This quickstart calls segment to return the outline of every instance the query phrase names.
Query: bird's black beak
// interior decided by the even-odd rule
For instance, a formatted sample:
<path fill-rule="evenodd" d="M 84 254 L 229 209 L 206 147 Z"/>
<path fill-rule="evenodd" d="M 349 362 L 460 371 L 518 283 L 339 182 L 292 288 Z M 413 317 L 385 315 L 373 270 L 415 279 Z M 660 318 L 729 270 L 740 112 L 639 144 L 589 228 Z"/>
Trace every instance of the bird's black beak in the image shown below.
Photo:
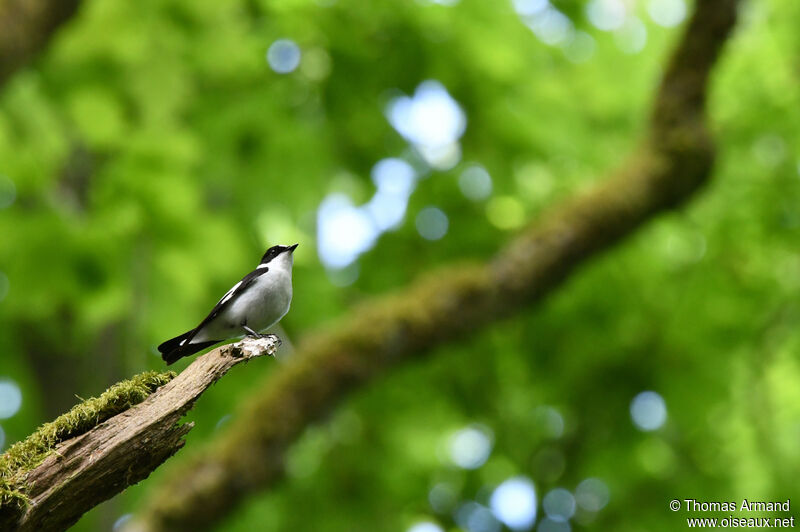
<path fill-rule="evenodd" d="M 297 243 L 293 245 L 288 247 L 288 251 L 291 252 L 292 252 L 298 247 L 299 243 Z"/>

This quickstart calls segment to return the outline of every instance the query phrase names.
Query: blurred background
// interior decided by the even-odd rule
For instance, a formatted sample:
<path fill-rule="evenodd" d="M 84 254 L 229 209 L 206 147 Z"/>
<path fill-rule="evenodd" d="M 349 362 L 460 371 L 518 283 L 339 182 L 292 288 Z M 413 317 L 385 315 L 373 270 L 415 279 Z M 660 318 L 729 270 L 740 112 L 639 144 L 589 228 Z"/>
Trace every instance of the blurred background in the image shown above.
<path fill-rule="evenodd" d="M 362 2 L 354 0 L 85 1 L 41 53 L 0 88 L 0 450 L 76 403 L 137 372 L 164 368 L 155 346 L 196 324 L 233 283 L 255 266 L 268 245 L 301 243 L 296 253 L 293 307 L 282 323 L 286 346 L 278 360 L 260 360 L 237 369 L 206 393 L 188 417 L 197 424 L 175 462 L 223 430 L 236 404 L 293 355 L 291 344 L 315 327 L 343 315 L 354 303 L 401 287 L 438 265 L 464 259 L 486 260 L 538 214 L 618 167 L 640 138 L 665 60 L 693 6 L 681 0 L 423 0 Z M 219 528 L 232 531 L 273 530 L 463 532 L 606 530 L 674 530 L 683 524 L 666 508 L 670 498 L 782 500 L 796 494 L 800 462 L 800 40 L 800 4 L 794 0 L 746 1 L 736 32 L 715 71 L 709 110 L 720 153 L 714 179 L 686 209 L 661 217 L 583 269 L 543 304 L 381 378 L 351 397 L 322 425 L 310 427 L 288 456 L 288 480 L 274 491 L 253 498 Z M 75 531 L 117 529 L 170 468 L 169 462 L 149 478 L 85 516 Z"/>

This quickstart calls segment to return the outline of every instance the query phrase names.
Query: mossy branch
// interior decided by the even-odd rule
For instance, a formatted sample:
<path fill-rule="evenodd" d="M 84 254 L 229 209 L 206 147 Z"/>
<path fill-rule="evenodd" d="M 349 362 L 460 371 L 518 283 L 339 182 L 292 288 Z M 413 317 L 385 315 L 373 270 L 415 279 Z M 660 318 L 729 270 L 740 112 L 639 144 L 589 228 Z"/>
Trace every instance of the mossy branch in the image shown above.
<path fill-rule="evenodd" d="M 508 315 L 527 308 L 558 287 L 578 267 L 627 236 L 656 215 L 689 199 L 710 177 L 715 154 L 705 120 L 705 104 L 709 75 L 736 20 L 736 0 L 704 0 L 696 2 L 696 9 L 670 61 L 655 99 L 648 133 L 638 149 L 617 172 L 591 190 L 554 209 L 533 224 L 488 264 L 463 265 L 442 270 L 414 283 L 402 293 L 370 301 L 327 330 L 310 335 L 299 346 L 294 360 L 257 387 L 258 392 L 242 402 L 242 410 L 204 453 L 195 456 L 173 472 L 158 489 L 153 491 L 147 505 L 131 524 L 132 530 L 149 532 L 209 529 L 255 492 L 272 486 L 283 478 L 286 451 L 308 425 L 323 418 L 347 394 L 395 365 L 432 353 L 437 346 L 462 339 Z"/>
<path fill-rule="evenodd" d="M 101 423 L 143 401 L 159 387 L 173 379 L 177 375 L 173 372 L 146 372 L 114 385 L 99 396 L 84 401 L 56 419 L 43 425 L 34 433 L 24 440 L 13 445 L 0 457 L 0 519 L 0 523 L 5 523 L 7 515 L 21 513 L 28 507 L 29 501 L 26 495 L 27 488 L 26 475 L 52 453 L 58 444 L 85 433 Z"/>
<path fill-rule="evenodd" d="M 179 424 L 180 419 L 206 389 L 239 362 L 263 355 L 273 355 L 281 342 L 276 336 L 256 340 L 247 340 L 218 348 L 198 358 L 178 376 L 173 372 L 147 372 L 114 385 L 98 397 L 85 400 L 52 422 L 46 423 L 25 440 L 14 445 L 0 457 L 0 530 L 32 531 L 64 530 L 79 519 L 82 514 L 131 485 L 147 477 L 152 471 L 183 446 L 183 436 L 192 428 L 192 424 Z"/>

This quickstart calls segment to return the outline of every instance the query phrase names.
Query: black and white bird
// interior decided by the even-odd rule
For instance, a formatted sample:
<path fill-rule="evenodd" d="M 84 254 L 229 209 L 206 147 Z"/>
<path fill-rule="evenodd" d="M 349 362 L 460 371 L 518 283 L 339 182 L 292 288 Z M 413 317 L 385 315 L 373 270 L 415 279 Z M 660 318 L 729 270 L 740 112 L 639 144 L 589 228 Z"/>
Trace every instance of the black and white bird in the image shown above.
<path fill-rule="evenodd" d="M 298 244 L 288 246 L 277 245 L 268 249 L 255 269 L 238 282 L 222 297 L 204 320 L 195 328 L 165 342 L 158 346 L 164 361 L 169 365 L 181 358 L 195 353 L 222 341 L 246 335 L 260 337 L 260 332 L 272 326 L 285 316 L 289 309 L 292 297 L 292 278 L 293 252 Z"/>

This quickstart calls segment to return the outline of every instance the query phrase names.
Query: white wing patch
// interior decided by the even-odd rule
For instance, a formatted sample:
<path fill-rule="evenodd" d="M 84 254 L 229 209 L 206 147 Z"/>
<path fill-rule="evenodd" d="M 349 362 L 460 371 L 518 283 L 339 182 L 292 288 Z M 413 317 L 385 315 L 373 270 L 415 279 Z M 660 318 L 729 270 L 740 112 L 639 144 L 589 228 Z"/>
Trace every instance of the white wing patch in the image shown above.
<path fill-rule="evenodd" d="M 267 264 L 259 264 L 256 269 L 268 268 L 269 265 Z"/>
<path fill-rule="evenodd" d="M 230 289 L 220 300 L 218 304 L 222 304 L 224 303 L 231 298 L 235 291 L 241 286 L 242 282 L 243 281 L 240 281 Z"/>

